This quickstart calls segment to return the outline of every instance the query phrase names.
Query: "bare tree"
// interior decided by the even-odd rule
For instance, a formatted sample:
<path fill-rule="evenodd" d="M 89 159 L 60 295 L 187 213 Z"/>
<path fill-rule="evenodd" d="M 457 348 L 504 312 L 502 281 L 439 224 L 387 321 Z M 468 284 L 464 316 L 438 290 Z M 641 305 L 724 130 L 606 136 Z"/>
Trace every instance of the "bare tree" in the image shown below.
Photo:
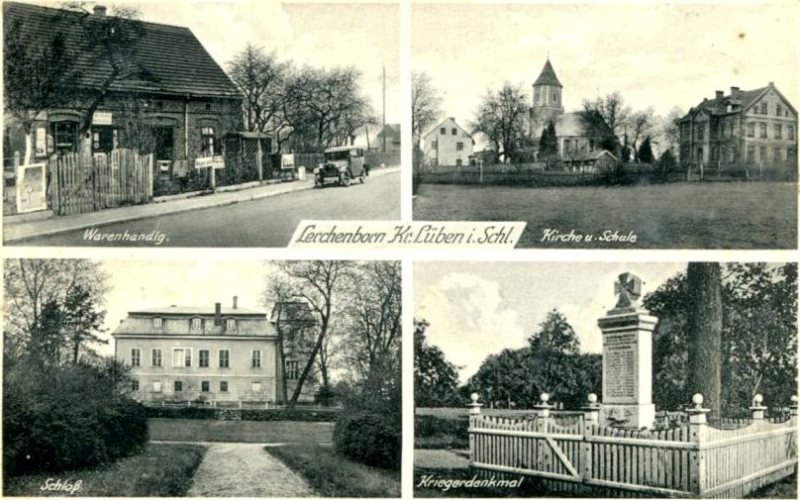
<path fill-rule="evenodd" d="M 442 100 L 439 92 L 433 85 L 429 76 L 423 72 L 415 72 L 412 73 L 412 89 L 411 106 L 412 132 L 415 149 L 419 149 L 422 137 L 422 133 L 428 128 L 435 123 L 441 114 L 440 108 Z"/>
<path fill-rule="evenodd" d="M 85 296 L 85 301 L 100 305 L 104 303 L 104 295 L 109 290 L 108 276 L 99 262 L 86 260 L 70 259 L 8 259 L 4 265 L 4 293 L 5 297 L 4 320 L 4 335 L 6 354 L 20 355 L 26 350 L 31 339 L 41 327 L 43 314 L 47 304 L 55 305 L 66 303 L 68 298 L 79 289 Z"/>
<path fill-rule="evenodd" d="M 597 113 L 603 120 L 621 144 L 627 145 L 625 128 L 628 118 L 631 113 L 631 108 L 625 105 L 624 100 L 620 92 L 616 91 L 604 96 L 600 96 L 593 100 L 583 100 L 584 111 L 590 114 Z"/>
<path fill-rule="evenodd" d="M 301 300 L 309 306 L 316 320 L 316 337 L 288 404 L 290 408 L 296 404 L 306 381 L 315 363 L 321 363 L 322 387 L 327 388 L 330 382 L 329 378 L 327 360 L 317 359 L 330 332 L 335 317 L 341 309 L 340 302 L 351 265 L 345 261 L 288 261 L 280 264 L 277 273 L 271 277 L 266 293 L 268 302 L 295 300 Z"/>
<path fill-rule="evenodd" d="M 283 101 L 286 97 L 285 86 L 289 64 L 279 61 L 275 51 L 267 53 L 262 48 L 252 44 L 248 44 L 229 64 L 229 74 L 231 78 L 244 95 L 243 107 L 247 130 L 252 131 L 280 135 L 281 131 L 288 126 L 282 113 L 283 107 Z"/>
<path fill-rule="evenodd" d="M 500 154 L 502 150 L 506 162 L 512 161 L 518 149 L 520 149 L 526 137 L 525 130 L 528 107 L 525 95 L 521 86 L 506 82 L 499 91 L 488 90 L 482 99 L 472 126 L 474 131 L 484 133 Z"/>
<path fill-rule="evenodd" d="M 632 149 L 636 162 L 639 162 L 639 141 L 647 136 L 654 125 L 654 113 L 653 108 L 649 108 L 643 111 L 637 111 L 630 115 L 628 121 L 629 121 L 627 134 L 630 138 L 629 144 Z"/>

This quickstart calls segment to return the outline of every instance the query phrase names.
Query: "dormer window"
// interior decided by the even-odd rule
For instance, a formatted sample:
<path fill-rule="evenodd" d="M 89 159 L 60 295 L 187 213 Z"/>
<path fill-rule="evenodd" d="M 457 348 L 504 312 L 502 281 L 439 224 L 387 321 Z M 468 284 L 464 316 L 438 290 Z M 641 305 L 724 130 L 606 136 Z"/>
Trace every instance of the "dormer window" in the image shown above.
<path fill-rule="evenodd" d="M 158 317 L 156 317 L 152 319 L 153 327 L 155 329 L 161 329 L 163 325 L 163 323 L 162 318 Z"/>
<path fill-rule="evenodd" d="M 190 326 L 192 331 L 198 331 L 202 330 L 202 318 L 192 318 L 190 321 Z"/>
<path fill-rule="evenodd" d="M 230 318 L 229 317 L 226 321 L 226 330 L 231 331 L 236 330 L 237 324 L 237 323 L 236 319 Z"/>

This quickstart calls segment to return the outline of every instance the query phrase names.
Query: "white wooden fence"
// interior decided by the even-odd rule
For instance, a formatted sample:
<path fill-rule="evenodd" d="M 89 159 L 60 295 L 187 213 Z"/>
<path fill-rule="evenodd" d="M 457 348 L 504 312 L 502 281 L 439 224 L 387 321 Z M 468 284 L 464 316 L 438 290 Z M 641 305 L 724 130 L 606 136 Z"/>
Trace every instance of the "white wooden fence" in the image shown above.
<path fill-rule="evenodd" d="M 553 417 L 546 398 L 537 406 L 535 419 L 513 419 L 482 415 L 474 394 L 469 423 L 471 465 L 477 469 L 497 473 L 539 477 L 551 490 L 581 494 L 603 494 L 607 496 L 655 496 L 721 498 L 741 497 L 765 485 L 793 474 L 797 465 L 797 400 L 793 397 L 790 419 L 782 422 L 764 420 L 765 409 L 757 395 L 749 425 L 733 430 L 724 430 L 708 425 L 701 395 L 694 395 L 695 406 L 687 410 L 689 423 L 676 428 L 657 431 L 628 430 L 601 426 L 599 422 L 599 404 L 591 397 L 582 422 L 560 425 Z"/>

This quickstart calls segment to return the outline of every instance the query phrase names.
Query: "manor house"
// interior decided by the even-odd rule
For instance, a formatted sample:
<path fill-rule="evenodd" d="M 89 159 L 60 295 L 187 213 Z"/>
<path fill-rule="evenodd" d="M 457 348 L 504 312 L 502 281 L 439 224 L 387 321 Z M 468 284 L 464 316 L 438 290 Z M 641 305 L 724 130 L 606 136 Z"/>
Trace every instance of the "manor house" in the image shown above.
<path fill-rule="evenodd" d="M 277 304 L 269 318 L 265 311 L 238 308 L 238 299 L 234 296 L 231 307 L 223 307 L 219 302 L 212 307 L 184 307 L 174 306 L 130 311 L 113 333 L 115 344 L 115 357 L 132 368 L 134 398 L 143 401 L 243 401 L 281 404 L 292 394 L 310 353 L 304 342 L 314 324 L 306 303 Z M 313 401 L 318 385 L 312 373 L 304 385 L 299 401 Z"/>

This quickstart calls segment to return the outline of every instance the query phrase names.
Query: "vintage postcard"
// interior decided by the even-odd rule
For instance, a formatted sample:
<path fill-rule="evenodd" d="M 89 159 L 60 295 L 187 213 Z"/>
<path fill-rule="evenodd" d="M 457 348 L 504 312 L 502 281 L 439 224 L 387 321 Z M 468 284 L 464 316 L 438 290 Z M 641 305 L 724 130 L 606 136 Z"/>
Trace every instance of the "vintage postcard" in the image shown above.
<path fill-rule="evenodd" d="M 8 245 L 87 246 L 284 247 L 300 219 L 392 220 L 400 217 L 399 13 L 397 4 L 234 2 L 107 2 L 3 2 L 4 40 L 4 242 Z"/>
<path fill-rule="evenodd" d="M 414 268 L 415 389 L 414 492 L 420 497 L 586 497 L 797 498 L 797 263 L 639 262 L 417 262 Z"/>
<path fill-rule="evenodd" d="M 707 3 L 543 4 L 414 4 L 412 10 L 412 123 L 414 155 L 414 220 L 524 221 L 528 224 L 517 248 L 797 249 L 798 39 L 799 8 L 796 2 L 738 3 L 724 8 Z"/>
<path fill-rule="evenodd" d="M 8 259 L 3 263 L 5 284 L 3 390 L 3 496 L 115 497 L 171 497 L 399 497 L 402 425 L 400 362 L 401 324 L 401 263 L 394 261 L 252 261 L 36 259 Z"/>

